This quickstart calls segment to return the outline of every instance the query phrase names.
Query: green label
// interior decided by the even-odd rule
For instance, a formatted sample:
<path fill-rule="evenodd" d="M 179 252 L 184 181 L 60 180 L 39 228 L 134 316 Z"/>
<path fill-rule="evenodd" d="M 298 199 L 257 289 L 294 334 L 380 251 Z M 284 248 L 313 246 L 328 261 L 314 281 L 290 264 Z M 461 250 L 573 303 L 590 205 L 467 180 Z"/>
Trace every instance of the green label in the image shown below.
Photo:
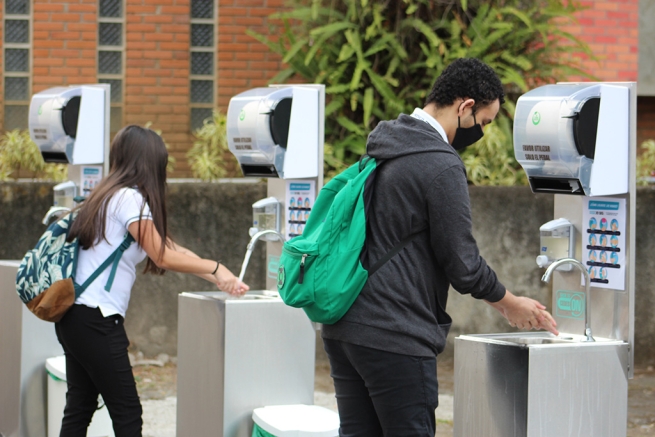
<path fill-rule="evenodd" d="M 243 121 L 245 119 L 246 115 L 245 111 L 242 109 L 240 112 L 239 116 L 239 120 Z"/>
<path fill-rule="evenodd" d="M 270 255 L 268 258 L 267 273 L 267 277 L 273 279 L 277 279 L 278 277 L 278 273 L 280 257 L 278 256 Z"/>
<path fill-rule="evenodd" d="M 584 320 L 585 308 L 585 294 L 582 292 L 578 292 L 562 290 L 558 290 L 556 294 L 556 315 L 560 317 L 580 320 Z"/>
<path fill-rule="evenodd" d="M 285 280 L 285 271 L 284 266 L 280 266 L 278 270 L 278 274 L 277 279 L 278 280 L 277 284 L 278 288 L 282 288 L 284 286 Z"/>
<path fill-rule="evenodd" d="M 534 125 L 538 125 L 539 124 L 541 120 L 541 116 L 539 112 L 535 111 L 532 117 L 532 121 Z"/>

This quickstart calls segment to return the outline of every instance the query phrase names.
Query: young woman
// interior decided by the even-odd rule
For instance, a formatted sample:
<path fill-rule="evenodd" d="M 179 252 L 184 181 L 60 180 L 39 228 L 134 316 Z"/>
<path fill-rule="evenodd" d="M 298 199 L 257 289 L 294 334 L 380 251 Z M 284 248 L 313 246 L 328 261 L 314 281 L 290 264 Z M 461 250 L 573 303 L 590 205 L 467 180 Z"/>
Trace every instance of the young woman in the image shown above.
<path fill-rule="evenodd" d="M 142 422 L 142 410 L 128 357 L 128 342 L 123 323 L 136 273 L 136 265 L 148 256 L 145 273 L 162 274 L 167 270 L 194 274 L 215 284 L 222 290 L 234 295 L 242 295 L 249 287 L 242 283 L 224 266 L 215 260 L 203 259 L 186 249 L 173 243 L 168 236 L 165 197 L 168 154 L 162 139 L 152 130 L 132 125 L 124 128 L 117 134 L 111 145 L 109 174 L 101 181 L 82 205 L 71 229 L 69 239 L 79 237 L 80 249 L 75 280 L 81 285 L 109 256 L 122 243 L 128 232 L 135 240 L 123 254 L 117 266 L 109 293 L 104 288 L 110 283 L 111 266 L 98 276 L 55 327 L 58 338 L 65 352 L 68 390 L 60 437 L 84 437 L 97 405 L 98 394 L 101 394 L 111 416 L 116 437 L 141 436 Z"/>

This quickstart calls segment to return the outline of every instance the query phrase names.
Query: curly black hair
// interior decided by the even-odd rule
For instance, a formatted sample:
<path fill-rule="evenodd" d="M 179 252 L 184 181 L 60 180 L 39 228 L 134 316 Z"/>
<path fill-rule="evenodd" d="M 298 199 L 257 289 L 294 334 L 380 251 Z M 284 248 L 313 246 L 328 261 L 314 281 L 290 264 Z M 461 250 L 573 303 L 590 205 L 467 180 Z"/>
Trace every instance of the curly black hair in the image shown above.
<path fill-rule="evenodd" d="M 498 99 L 502 105 L 505 101 L 503 88 L 500 79 L 492 68 L 478 59 L 472 58 L 461 58 L 448 65 L 435 82 L 426 100 L 425 105 L 434 102 L 439 108 L 451 105 L 457 98 L 470 98 L 475 100 L 474 110 L 488 105 Z"/>

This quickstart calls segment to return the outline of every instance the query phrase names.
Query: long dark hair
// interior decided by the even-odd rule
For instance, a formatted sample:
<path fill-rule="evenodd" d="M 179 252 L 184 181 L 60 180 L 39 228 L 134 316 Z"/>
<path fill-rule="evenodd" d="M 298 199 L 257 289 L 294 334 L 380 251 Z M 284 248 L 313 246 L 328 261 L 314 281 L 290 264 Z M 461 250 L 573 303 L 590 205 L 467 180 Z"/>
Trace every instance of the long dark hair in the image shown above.
<path fill-rule="evenodd" d="M 134 125 L 128 125 L 118 132 L 112 141 L 109 158 L 110 162 L 109 174 L 98 184 L 79 208 L 78 213 L 69 233 L 69 241 L 78 236 L 80 246 L 87 250 L 102 239 L 106 240 L 105 227 L 107 212 L 105 207 L 113 195 L 122 188 L 135 188 L 143 195 L 144 203 L 141 207 L 141 215 L 146 202 L 150 208 L 154 225 L 163 242 L 159 256 L 163 254 L 168 235 L 167 229 L 166 198 L 166 168 L 168 161 L 168 153 L 161 137 L 149 129 Z M 162 275 L 165 271 L 159 268 L 149 257 L 144 271 Z M 138 234 L 141 241 L 143 237 L 141 226 L 139 222 Z"/>

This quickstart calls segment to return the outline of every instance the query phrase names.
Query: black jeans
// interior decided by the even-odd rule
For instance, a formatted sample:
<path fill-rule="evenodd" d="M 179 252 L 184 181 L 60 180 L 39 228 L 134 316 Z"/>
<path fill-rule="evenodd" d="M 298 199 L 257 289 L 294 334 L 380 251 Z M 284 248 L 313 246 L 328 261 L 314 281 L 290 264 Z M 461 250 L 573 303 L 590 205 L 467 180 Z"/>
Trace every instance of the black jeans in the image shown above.
<path fill-rule="evenodd" d="M 438 386 L 436 374 L 436 358 L 401 355 L 329 339 L 322 339 L 331 365 L 331 375 L 334 381 L 340 421 L 340 436 L 347 437 L 360 436 L 364 437 L 389 436 L 435 437 L 435 410 L 438 405 Z"/>
<path fill-rule="evenodd" d="M 60 322 L 55 324 L 58 340 L 62 344 L 66 358 L 66 374 L 68 390 L 60 437 L 86 437 L 88 426 L 97 407 L 98 394 L 101 394 L 110 415 L 116 437 L 141 437 L 142 427 L 142 410 L 128 356 L 127 348 L 129 344 L 123 325 L 123 319 L 119 314 L 104 318 L 100 310 L 80 305 L 73 305 Z"/>

